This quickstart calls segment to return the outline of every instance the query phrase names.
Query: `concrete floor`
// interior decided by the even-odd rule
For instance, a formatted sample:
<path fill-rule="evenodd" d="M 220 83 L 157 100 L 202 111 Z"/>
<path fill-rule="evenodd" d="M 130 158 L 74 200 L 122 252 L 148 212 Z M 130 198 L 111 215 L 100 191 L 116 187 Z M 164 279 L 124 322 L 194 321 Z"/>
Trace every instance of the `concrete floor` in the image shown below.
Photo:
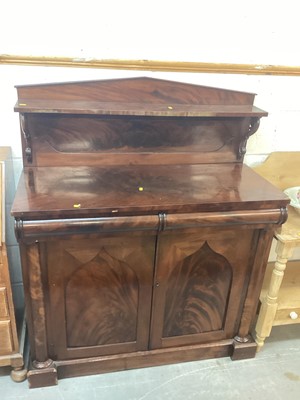
<path fill-rule="evenodd" d="M 58 386 L 29 390 L 27 382 L 15 383 L 10 379 L 9 368 L 0 368 L 0 400 L 7 400 L 97 400 L 158 400 L 162 399 L 175 400 L 188 400 L 192 399 L 209 400 L 221 399 L 240 400 L 300 400 L 300 325 L 289 325 L 291 326 L 274 327 L 271 336 L 267 341 L 262 351 L 253 359 L 233 362 L 229 358 L 192 362 L 166 366 L 156 367 L 84 377 L 64 379 L 60 380 Z"/>

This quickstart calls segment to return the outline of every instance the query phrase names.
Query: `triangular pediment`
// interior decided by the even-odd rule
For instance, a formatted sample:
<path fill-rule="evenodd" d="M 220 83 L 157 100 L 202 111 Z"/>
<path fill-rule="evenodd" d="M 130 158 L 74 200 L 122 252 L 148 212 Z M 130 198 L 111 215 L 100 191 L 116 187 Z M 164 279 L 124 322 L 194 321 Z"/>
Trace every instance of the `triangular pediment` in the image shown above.
<path fill-rule="evenodd" d="M 19 86 L 17 88 L 19 100 L 15 111 L 34 112 L 52 112 L 70 113 L 73 109 L 73 113 L 85 113 L 123 115 L 127 115 L 196 116 L 215 115 L 224 107 L 232 114 L 253 112 L 252 106 L 255 94 L 186 83 L 145 77 L 132 78 L 59 83 Z"/>
<path fill-rule="evenodd" d="M 225 104 L 230 105 L 252 104 L 254 94 L 230 90 L 185 83 L 146 77 L 132 78 L 103 80 L 93 81 L 71 82 L 17 86 L 18 91 L 23 98 L 79 100 L 110 101 L 125 101 L 133 103 L 138 101 L 150 103 L 168 103 L 172 102 L 178 104 Z"/>

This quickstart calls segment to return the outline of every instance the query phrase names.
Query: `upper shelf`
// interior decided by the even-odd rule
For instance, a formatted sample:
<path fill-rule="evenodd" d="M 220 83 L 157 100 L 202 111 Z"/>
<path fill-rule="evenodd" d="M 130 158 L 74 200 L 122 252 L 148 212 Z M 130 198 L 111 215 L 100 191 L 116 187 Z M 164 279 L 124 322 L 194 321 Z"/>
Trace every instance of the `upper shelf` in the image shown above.
<path fill-rule="evenodd" d="M 74 114 L 120 115 L 143 116 L 184 117 L 220 117 L 224 116 L 233 117 L 244 117 L 248 116 L 259 117 L 266 116 L 267 113 L 254 106 L 240 105 L 236 106 L 228 105 L 192 105 L 176 104 L 169 102 L 169 106 L 158 104 L 132 103 L 106 102 L 84 101 L 66 101 L 21 99 L 16 105 L 15 110 L 22 113 L 51 113 Z"/>
<path fill-rule="evenodd" d="M 21 86 L 17 86 L 18 100 L 15 110 L 21 113 L 20 121 L 22 140 L 24 166 L 59 166 L 154 164 L 181 164 L 227 162 L 242 162 L 248 138 L 258 129 L 260 118 L 268 114 L 253 105 L 255 94 L 144 77 L 143 78 L 120 79 L 97 81 L 73 82 Z"/>
<path fill-rule="evenodd" d="M 119 79 L 111 80 L 63 83 L 17 86 L 18 100 L 14 110 L 23 113 L 53 113 L 76 114 L 117 115 L 155 116 L 172 117 L 221 117 L 225 116 L 232 117 L 244 117 L 248 116 L 259 117 L 266 116 L 267 112 L 253 106 L 254 94 L 229 90 L 208 87 L 144 77 L 144 78 Z"/>

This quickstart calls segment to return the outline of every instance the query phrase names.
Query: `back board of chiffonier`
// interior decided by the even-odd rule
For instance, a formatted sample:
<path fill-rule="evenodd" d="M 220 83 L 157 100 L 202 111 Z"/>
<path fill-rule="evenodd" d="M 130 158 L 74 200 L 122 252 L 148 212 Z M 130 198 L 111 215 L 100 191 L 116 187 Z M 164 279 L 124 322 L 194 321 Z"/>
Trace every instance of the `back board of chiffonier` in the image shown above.
<path fill-rule="evenodd" d="M 24 162 L 25 166 L 75 165 L 101 165 L 210 163 L 221 162 L 241 162 L 245 153 L 247 138 L 258 129 L 259 118 L 268 114 L 253 106 L 254 94 L 148 78 L 132 78 L 111 80 L 25 86 L 18 86 L 18 101 L 15 110 L 20 112 Z"/>

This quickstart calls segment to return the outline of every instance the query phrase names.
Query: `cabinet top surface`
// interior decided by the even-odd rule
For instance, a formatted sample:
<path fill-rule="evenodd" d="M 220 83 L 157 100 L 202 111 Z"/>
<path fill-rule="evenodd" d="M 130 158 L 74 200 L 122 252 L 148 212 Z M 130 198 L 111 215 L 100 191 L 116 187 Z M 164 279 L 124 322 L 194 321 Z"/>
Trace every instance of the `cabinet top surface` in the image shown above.
<path fill-rule="evenodd" d="M 119 79 L 93 81 L 17 86 L 18 100 L 15 110 L 22 113 L 53 113 L 78 114 L 121 115 L 175 116 L 205 116 L 209 117 L 220 116 L 266 116 L 266 112 L 253 106 L 254 94 L 224 89 L 215 88 L 151 78 L 145 77 L 141 78 Z"/>
<path fill-rule="evenodd" d="M 159 212 L 175 213 L 180 212 L 251 210 L 284 207 L 288 202 L 287 197 L 244 164 L 228 164 L 168 165 L 73 167 L 48 167 L 26 168 L 22 174 L 12 210 L 13 216 L 25 219 L 66 218 L 105 216 L 153 214 Z"/>

